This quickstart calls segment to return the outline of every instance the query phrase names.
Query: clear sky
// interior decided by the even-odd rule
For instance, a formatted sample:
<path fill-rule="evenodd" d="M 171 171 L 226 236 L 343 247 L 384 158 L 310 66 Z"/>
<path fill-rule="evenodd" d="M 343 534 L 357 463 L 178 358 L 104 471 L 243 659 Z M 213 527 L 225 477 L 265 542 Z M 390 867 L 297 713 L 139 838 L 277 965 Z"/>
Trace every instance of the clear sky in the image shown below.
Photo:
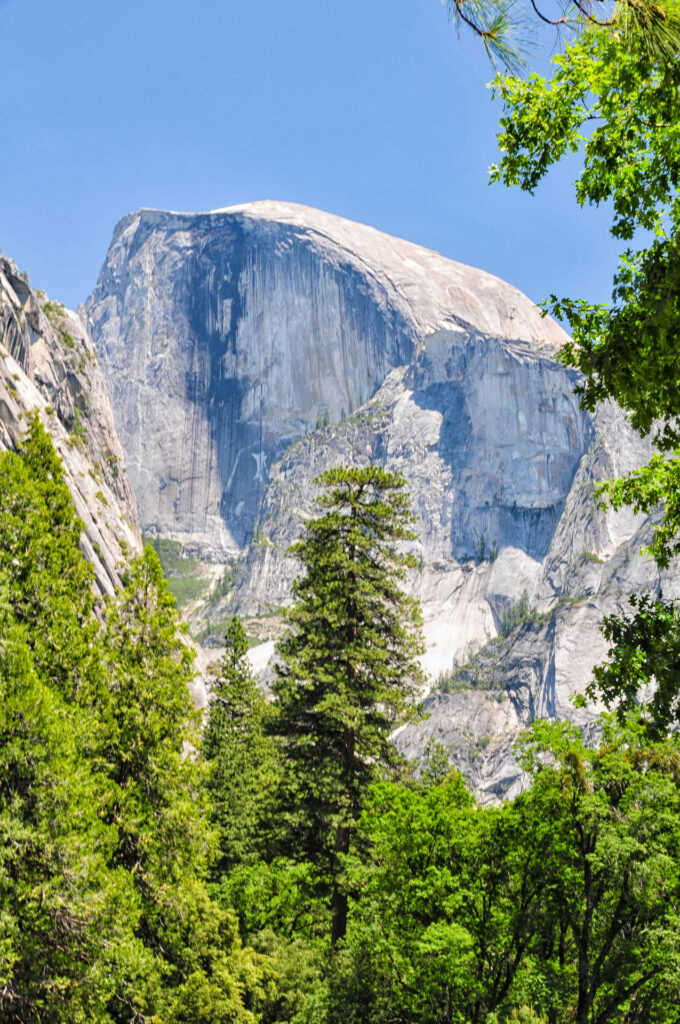
<path fill-rule="evenodd" d="M 439 0 L 129 0 L 0 0 L 1 58 L 0 248 L 30 274 L 31 281 L 68 305 L 76 306 L 92 289 L 118 218 L 142 206 L 197 211 L 263 198 L 297 201 L 367 223 L 503 277 L 538 301 L 551 291 L 605 301 L 609 296 L 614 250 L 603 211 L 577 209 L 571 186 L 577 164 L 556 171 L 534 198 L 487 183 L 487 168 L 496 158 L 495 127 L 500 110 L 486 87 L 492 71 L 479 42 L 466 33 L 459 41 Z"/>

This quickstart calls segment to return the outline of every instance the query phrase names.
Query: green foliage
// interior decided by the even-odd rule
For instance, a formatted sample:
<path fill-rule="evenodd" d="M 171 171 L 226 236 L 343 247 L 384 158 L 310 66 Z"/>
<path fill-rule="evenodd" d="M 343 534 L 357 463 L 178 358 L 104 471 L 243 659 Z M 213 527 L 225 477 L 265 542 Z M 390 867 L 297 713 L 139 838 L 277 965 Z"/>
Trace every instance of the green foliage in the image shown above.
<path fill-rule="evenodd" d="M 222 879 L 219 892 L 222 902 L 233 907 L 238 914 L 243 934 L 251 940 L 261 932 L 271 930 L 286 940 L 314 942 L 327 934 L 330 920 L 328 902 L 324 886 L 328 883 L 324 873 L 309 861 L 302 858 L 276 856 L 271 859 L 239 866 Z"/>
<path fill-rule="evenodd" d="M 132 873 L 141 903 L 140 930 L 147 948 L 155 955 L 157 978 L 148 999 L 170 1022 L 211 1021 L 223 1016 L 247 1024 L 254 1020 L 242 1003 L 243 987 L 257 986 L 261 969 L 257 958 L 242 949 L 235 924 L 227 909 L 221 909 L 210 901 L 204 881 L 215 845 L 209 826 L 202 765 L 186 751 L 197 742 L 198 715 L 188 688 L 193 676 L 193 653 L 179 635 L 174 599 L 168 590 L 156 552 L 148 545 L 123 577 L 123 591 L 107 606 L 103 656 L 108 682 L 98 754 L 112 784 L 105 815 L 119 831 L 114 861 Z"/>
<path fill-rule="evenodd" d="M 3 834 L 0 864 L 0 916 L 3 926 L 0 1006 L 16 1019 L 34 1022 L 41 1020 L 110 1021 L 108 1007 L 121 1004 L 129 985 L 138 983 L 148 966 L 144 950 L 135 935 L 140 910 L 131 876 L 110 862 L 117 834 L 100 816 L 102 784 L 88 755 L 96 717 L 90 698 L 100 679 L 97 626 L 92 616 L 92 571 L 79 550 L 80 528 L 56 453 L 38 420 L 33 418 L 19 452 L 0 455 L 0 547 L 3 569 L 0 615 L 0 824 Z M 141 1006 L 138 996 L 130 996 L 129 1007 Z"/>
<path fill-rule="evenodd" d="M 462 665 L 454 665 L 451 670 L 440 674 L 436 682 L 436 689 L 443 693 L 458 693 L 475 689 L 491 691 L 501 691 L 502 683 L 498 676 L 495 666 L 487 664 L 484 655 L 485 647 L 475 653 Z M 490 642 L 490 646 L 494 644 L 495 640 Z"/>
<path fill-rule="evenodd" d="M 525 589 L 518 600 L 511 602 L 503 614 L 499 628 L 499 635 L 503 637 L 507 636 L 522 626 L 540 621 L 541 616 L 535 607 L 530 604 L 528 593 Z"/>
<path fill-rule="evenodd" d="M 456 1024 L 486 1020 L 489 1013 L 504 1005 L 522 959 L 510 951 L 523 950 L 532 932 L 540 894 L 540 863 L 545 836 L 533 836 L 534 846 L 530 848 L 526 818 L 512 809 L 482 812 L 475 808 L 458 773 L 452 773 L 425 791 L 410 791 L 389 782 L 374 787 L 360 823 L 359 844 L 368 847 L 368 859 L 351 861 L 350 876 L 353 891 L 361 896 L 351 908 L 344 963 L 333 993 L 330 1020 L 375 1023 L 395 1018 L 428 1024 L 446 1020 Z"/>
<path fill-rule="evenodd" d="M 603 632 L 610 645 L 609 662 L 594 668 L 594 678 L 585 691 L 592 700 L 599 696 L 608 708 L 615 706 L 620 719 L 624 720 L 630 713 L 640 708 L 643 722 L 651 735 L 658 739 L 674 727 L 680 719 L 680 609 L 677 604 L 663 602 L 661 595 L 655 600 L 649 595 L 632 595 L 629 602 L 635 612 L 630 616 L 610 616 L 604 619 Z M 641 692 L 648 687 L 646 700 L 641 699 Z"/>
<path fill-rule="evenodd" d="M 4 453 L 0 458 L 0 562 L 6 575 L 9 601 L 18 623 L 26 627 L 26 638 L 38 677 L 68 699 L 75 699 L 93 668 L 94 656 L 92 644 L 96 626 L 92 618 L 92 568 L 84 559 L 79 547 L 82 524 L 76 516 L 58 457 L 38 417 L 29 421 L 27 432 L 18 453 Z"/>
<path fill-rule="evenodd" d="M 208 605 L 215 605 L 228 595 L 233 588 L 236 578 L 236 574 L 237 570 L 235 565 L 227 565 L 224 569 L 222 576 L 215 584 L 209 596 L 208 601 Z"/>
<path fill-rule="evenodd" d="M 182 546 L 178 541 L 174 541 L 168 538 L 160 537 L 153 538 L 144 534 L 143 539 L 145 546 L 148 545 L 153 548 L 157 555 L 162 568 L 166 575 L 173 572 L 181 572 L 186 568 L 185 563 L 186 560 L 182 557 Z"/>
<path fill-rule="evenodd" d="M 75 406 L 73 419 L 69 433 L 69 445 L 81 447 L 85 442 L 87 435 L 81 411 L 78 406 Z"/>
<path fill-rule="evenodd" d="M 341 890 L 339 856 L 349 849 L 351 830 L 359 815 L 368 784 L 380 772 L 396 765 L 398 758 L 388 736 L 399 723 L 416 718 L 415 700 L 423 680 L 417 658 L 422 649 L 419 608 L 401 589 L 406 569 L 414 564 L 413 558 L 400 552 L 396 543 L 413 539 L 409 527 L 412 520 L 402 478 L 375 467 L 360 469 L 341 467 L 322 474 L 318 481 L 325 489 L 318 501 L 321 515 L 307 523 L 303 537 L 290 550 L 300 558 L 305 573 L 293 585 L 295 603 L 287 614 L 289 629 L 278 645 L 279 664 L 273 690 L 276 698 L 273 728 L 280 740 L 289 817 L 289 850 L 324 868 L 332 879 L 334 910 L 334 940 L 343 934 L 346 896 Z"/>
<path fill-rule="evenodd" d="M 445 0 L 445 5 L 451 19 L 458 31 L 463 24 L 480 38 L 493 65 L 501 64 L 510 71 L 519 72 L 524 65 L 528 54 L 530 27 L 528 23 L 510 0 L 474 0 L 464 3 L 460 0 Z"/>
<path fill-rule="evenodd" d="M 41 307 L 50 322 L 55 326 L 64 319 L 65 312 L 63 304 L 55 301 L 44 301 Z"/>
<path fill-rule="evenodd" d="M 513 1010 L 511 1015 L 505 1018 L 504 1024 L 547 1024 L 546 1019 L 538 1015 L 531 1006 L 524 1005 Z"/>
<path fill-rule="evenodd" d="M 414 768 L 414 774 L 416 785 L 426 791 L 434 786 L 438 785 L 451 778 L 458 777 L 458 773 L 454 766 L 447 748 L 439 741 L 435 737 L 431 736 L 427 743 L 421 761 Z"/>
<path fill-rule="evenodd" d="M 680 407 L 675 360 L 678 316 L 677 287 L 678 176 L 680 172 L 680 141 L 676 130 L 680 109 L 678 61 L 657 62 L 639 46 L 625 45 L 617 34 L 586 33 L 553 60 L 556 70 L 550 82 L 533 74 L 528 80 L 498 78 L 495 84 L 506 106 L 499 137 L 503 158 L 491 177 L 532 192 L 552 164 L 583 147 L 584 167 L 575 189 L 579 204 L 612 202 L 614 236 L 628 241 L 641 227 L 657 236 L 645 250 L 624 252 L 614 284 L 614 304 L 611 308 L 552 298 L 547 308 L 569 321 L 574 339 L 566 347 L 564 361 L 581 369 L 586 379 L 580 389 L 586 408 L 593 409 L 598 402 L 613 396 L 631 415 L 634 427 L 647 434 L 658 417 L 667 419 L 661 435 L 665 445 L 674 444 L 677 436 L 673 423 Z"/>
<path fill-rule="evenodd" d="M 635 722 L 625 728 L 605 722 L 602 746 L 596 750 L 586 748 L 575 727 L 541 722 L 525 740 L 523 763 L 534 775 L 534 786 L 526 798 L 535 816 L 550 822 L 551 840 L 542 864 L 546 898 L 542 908 L 541 935 L 547 949 L 563 948 L 563 957 L 550 967 L 546 998 L 533 1004 L 542 1012 L 560 1004 L 574 1007 L 573 1021 L 669 1021 L 678 1000 L 678 954 L 673 937 L 678 928 L 675 898 L 679 881 L 680 752 L 676 741 L 647 744 Z"/>
<path fill-rule="evenodd" d="M 103 659 L 108 681 L 103 755 L 109 773 L 119 787 L 131 790 L 133 807 L 141 802 L 167 799 L 173 785 L 196 771 L 193 760 L 181 756 L 186 744 L 195 742 L 198 716 L 188 688 L 193 676 L 193 652 L 178 636 L 174 600 L 167 590 L 159 561 L 152 548 L 147 546 L 142 555 L 133 562 L 123 577 L 123 589 L 107 606 Z M 135 843 L 125 842 L 134 864 L 138 861 Z M 170 864 L 166 856 L 165 867 L 169 871 Z"/>
<path fill-rule="evenodd" d="M 605 507 L 629 506 L 647 515 L 661 505 L 664 512 L 648 550 L 660 568 L 667 569 L 680 550 L 680 377 L 676 371 L 680 331 L 679 279 L 680 271 L 680 64 L 677 59 L 680 5 L 674 0 L 655 9 L 640 5 L 639 33 L 626 33 L 626 18 L 633 18 L 635 4 L 615 8 L 615 23 L 622 31 L 588 31 L 553 59 L 555 74 L 550 81 L 533 74 L 528 80 L 497 77 L 495 85 L 505 105 L 499 140 L 503 156 L 491 177 L 532 192 L 551 166 L 570 152 L 582 152 L 584 165 L 575 186 L 578 203 L 609 204 L 613 211 L 612 235 L 625 242 L 645 238 L 645 247 L 624 249 L 614 279 L 611 305 L 593 305 L 583 300 L 550 298 L 545 308 L 568 322 L 573 335 L 563 352 L 563 362 L 580 370 L 584 378 L 577 388 L 584 408 L 592 411 L 601 400 L 615 399 L 629 415 L 632 425 L 643 434 L 652 433 L 657 450 L 647 466 L 601 486 L 598 493 Z M 661 690 L 651 714 L 656 727 L 667 726 L 675 717 L 673 687 L 680 693 L 680 679 L 674 681 L 675 609 L 643 599 L 633 620 L 608 618 L 604 632 L 615 643 L 610 652 L 612 664 L 597 670 L 589 695 L 600 693 L 611 707 L 618 693 L 629 710 L 637 686 L 653 680 Z"/>
<path fill-rule="evenodd" d="M 196 632 L 192 632 L 192 635 L 201 646 L 213 646 L 220 647 L 231 618 L 230 614 L 207 620 L 203 628 Z M 248 639 L 249 645 L 258 642 L 249 637 Z"/>
<path fill-rule="evenodd" d="M 660 568 L 667 569 L 672 559 L 680 553 L 680 540 L 678 536 L 680 529 L 680 456 L 675 452 L 671 455 L 653 454 L 648 464 L 623 478 L 604 484 L 599 490 L 599 494 L 606 497 L 606 503 L 617 509 L 628 505 L 637 513 L 651 513 L 661 505 L 665 508 L 662 522 L 653 528 L 652 543 L 645 549 L 653 558 Z"/>
<path fill-rule="evenodd" d="M 266 929 L 253 938 L 253 945 L 256 951 L 267 957 L 268 975 L 265 995 L 259 1006 L 261 1024 L 282 1024 L 287 1021 L 293 1024 L 319 1024 L 323 1020 L 322 1001 L 328 968 L 323 949 L 316 943 L 299 940 L 287 941 L 270 929 Z"/>
<path fill-rule="evenodd" d="M 329 412 L 326 407 L 323 414 L 317 415 L 315 426 L 315 429 L 318 430 L 326 428 L 329 424 Z"/>
<path fill-rule="evenodd" d="M 677 1006 L 676 895 L 680 881 L 680 752 L 677 741 L 645 745 L 638 727 L 606 724 L 602 748 L 588 751 L 575 728 L 539 722 L 523 744 L 523 763 L 533 777 L 533 789 L 500 808 L 476 809 L 455 772 L 424 791 L 385 782 L 371 788 L 358 829 L 357 852 L 346 861 L 352 896 L 346 941 L 335 958 L 325 1005 L 326 1021 L 373 1024 L 395 1019 L 412 1024 L 488 1024 L 493 1021 L 646 1022 L 671 1022 Z"/>
<path fill-rule="evenodd" d="M 626 632 L 611 626 L 616 656 L 610 669 L 628 680 L 631 705 L 641 677 L 661 679 L 656 699 L 635 722 L 605 721 L 601 747 L 590 751 L 574 726 L 537 723 L 521 746 L 521 762 L 534 781 L 532 789 L 499 808 L 477 808 L 442 747 L 433 741 L 420 772 L 408 772 L 387 744 L 390 730 L 404 716 L 412 715 L 417 673 L 417 611 L 399 587 L 410 560 L 397 545 L 408 538 L 408 509 L 400 480 L 378 470 L 336 470 L 323 477 L 322 513 L 296 545 L 307 574 L 298 582 L 277 685 L 276 752 L 264 726 L 270 712 L 244 661 L 247 639 L 239 620 L 231 619 L 199 760 L 196 713 L 189 692 L 193 658 L 177 631 L 177 614 L 158 559 L 150 547 L 127 569 L 122 590 L 106 602 L 99 624 L 92 615 L 91 572 L 78 548 L 80 530 L 53 447 L 35 419 L 20 453 L 0 455 L 0 1018 L 30 1024 L 153 1024 L 386 1024 L 489 1024 L 493 1022 L 670 1024 L 678 1013 L 680 964 L 677 942 L 680 883 L 680 748 L 677 738 L 651 743 L 645 717 L 657 716 L 660 735 L 678 713 L 672 676 L 677 653 L 663 644 L 679 630 L 672 607 L 638 599 Z M 283 760 L 283 784 L 277 791 L 278 757 Z"/>
<path fill-rule="evenodd" d="M 124 971 L 144 959 L 134 934 L 139 911 L 131 876 L 107 866 L 116 837 L 97 815 L 97 784 L 81 754 L 79 716 L 61 696 L 38 678 L 26 637 L 31 625 L 18 625 L 7 599 L 8 586 L 0 586 L 0 851 L 0 1016 L 6 1020 L 41 1021 L 108 1021 L 107 1004 L 116 1000 L 122 988 Z"/>
<path fill-rule="evenodd" d="M 123 590 L 107 602 L 103 624 L 93 616 L 92 573 L 79 548 L 80 528 L 54 447 L 35 417 L 19 452 L 0 454 L 0 850 L 0 1018 L 29 1024 L 150 1021 L 255 1024 L 254 1006 L 265 996 L 266 957 L 243 948 L 233 912 L 210 901 L 206 885 L 207 866 L 215 845 L 208 823 L 201 767 L 189 751 L 196 739 L 197 715 L 189 691 L 193 656 L 178 636 L 176 615 L 155 554 L 150 548 L 128 568 Z"/>
<path fill-rule="evenodd" d="M 556 45 L 564 35 L 573 38 L 580 33 L 613 35 L 627 47 L 636 48 L 653 59 L 669 62 L 675 60 L 680 49 L 680 6 L 676 0 L 617 0 L 601 9 L 577 0 L 564 0 L 557 9 L 533 0 L 530 6 L 518 5 L 508 0 L 443 0 L 451 19 L 459 31 L 463 25 L 481 40 L 494 67 L 500 64 L 516 75 L 526 64 L 529 53 L 538 48 L 536 29 L 551 25 L 555 30 Z"/>
<path fill-rule="evenodd" d="M 487 539 L 484 533 L 476 533 L 475 560 L 480 565 L 485 559 L 494 562 L 498 555 L 498 548 L 495 540 L 489 548 L 487 545 Z"/>
<path fill-rule="evenodd" d="M 273 808 L 273 793 L 277 777 L 275 754 L 272 741 L 264 732 L 268 706 L 252 675 L 247 659 L 248 641 L 240 620 L 234 616 L 228 624 L 225 639 L 225 651 L 218 674 L 214 680 L 202 745 L 203 755 L 210 768 L 208 791 L 211 796 L 211 816 L 219 835 L 219 854 L 212 867 L 213 876 L 218 880 L 238 865 L 256 861 L 265 847 L 265 834 L 270 827 Z"/>
<path fill-rule="evenodd" d="M 207 588 L 206 580 L 200 577 L 168 577 L 167 582 L 168 589 L 175 599 L 177 606 L 180 610 L 197 601 L 205 592 Z"/>
<path fill-rule="evenodd" d="M 72 336 L 67 330 L 65 326 L 65 307 L 60 303 L 52 301 L 47 301 L 42 304 L 43 311 L 54 328 L 59 338 L 66 348 L 71 349 L 75 348 L 75 342 Z M 28 277 L 26 281 L 28 284 Z"/>
<path fill-rule="evenodd" d="M 200 573 L 196 559 L 183 556 L 181 543 L 163 537 L 153 538 L 145 536 L 143 541 L 152 547 L 157 554 L 165 576 L 168 589 L 175 599 L 178 608 L 182 609 L 198 600 L 205 592 L 207 588 L 207 581 Z"/>
<path fill-rule="evenodd" d="M 630 414 L 634 428 L 649 434 L 658 419 L 657 441 L 665 452 L 680 441 L 676 420 L 680 407 L 676 361 L 679 322 L 678 289 L 680 210 L 677 193 L 680 170 L 680 139 L 676 130 L 680 114 L 680 75 L 677 61 L 659 61 L 639 45 L 625 44 L 617 34 L 588 32 L 553 59 L 557 71 L 551 81 L 533 75 L 527 80 L 497 78 L 495 85 L 503 98 L 506 114 L 501 120 L 499 144 L 504 154 L 500 165 L 492 169 L 492 178 L 532 192 L 550 167 L 570 151 L 584 150 L 583 170 L 575 188 L 579 204 L 611 202 L 615 216 L 611 231 L 617 239 L 630 240 L 641 228 L 656 235 L 646 249 L 624 251 L 614 283 L 613 306 L 593 306 L 581 300 L 551 298 L 546 309 L 568 321 L 574 338 L 564 349 L 564 361 L 582 371 L 586 379 L 577 389 L 587 410 L 612 397 Z M 632 496 L 633 478 L 627 490 L 618 489 L 613 495 L 626 500 Z M 661 467 L 658 458 L 649 473 Z"/>

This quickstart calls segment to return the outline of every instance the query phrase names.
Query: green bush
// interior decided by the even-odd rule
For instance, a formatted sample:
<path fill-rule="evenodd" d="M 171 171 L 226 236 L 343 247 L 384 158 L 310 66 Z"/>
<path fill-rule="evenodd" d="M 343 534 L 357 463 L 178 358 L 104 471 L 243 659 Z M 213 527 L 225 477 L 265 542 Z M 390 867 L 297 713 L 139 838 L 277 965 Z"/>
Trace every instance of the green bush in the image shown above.
<path fill-rule="evenodd" d="M 499 634 L 504 638 L 520 627 L 527 624 L 532 624 L 540 621 L 541 616 L 536 607 L 531 605 L 529 599 L 528 593 L 525 589 L 518 600 L 511 603 L 503 614 L 499 629 Z"/>

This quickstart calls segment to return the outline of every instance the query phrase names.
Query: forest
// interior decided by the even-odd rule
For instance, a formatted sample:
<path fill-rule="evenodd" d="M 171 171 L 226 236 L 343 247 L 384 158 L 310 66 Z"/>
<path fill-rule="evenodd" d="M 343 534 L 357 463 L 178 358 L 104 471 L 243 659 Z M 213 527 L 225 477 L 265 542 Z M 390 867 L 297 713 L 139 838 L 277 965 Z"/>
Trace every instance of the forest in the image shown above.
<path fill-rule="evenodd" d="M 270 702 L 261 694 L 248 666 L 244 627 L 232 619 L 203 734 L 191 699 L 192 653 L 178 630 L 175 606 L 151 546 L 129 566 L 120 593 L 103 604 L 93 601 L 90 567 L 79 549 L 80 528 L 55 450 L 36 416 L 21 451 L 0 456 L 1 633 L 0 788 L 2 922 L 0 1013 L 7 1022 L 316 1022 L 675 1021 L 679 999 L 678 896 L 680 881 L 680 747 L 676 735 L 654 736 L 640 714 L 604 718 L 599 743 L 591 748 L 569 723 L 538 722 L 523 738 L 520 756 L 533 785 L 501 807 L 479 808 L 441 747 L 430 745 L 425 763 L 415 768 L 400 759 L 388 738 L 396 723 L 418 714 L 419 611 L 398 586 L 410 560 L 395 543 L 408 537 L 408 501 L 401 479 L 380 469 L 339 468 L 325 473 L 319 512 L 295 548 L 302 564 Z"/>

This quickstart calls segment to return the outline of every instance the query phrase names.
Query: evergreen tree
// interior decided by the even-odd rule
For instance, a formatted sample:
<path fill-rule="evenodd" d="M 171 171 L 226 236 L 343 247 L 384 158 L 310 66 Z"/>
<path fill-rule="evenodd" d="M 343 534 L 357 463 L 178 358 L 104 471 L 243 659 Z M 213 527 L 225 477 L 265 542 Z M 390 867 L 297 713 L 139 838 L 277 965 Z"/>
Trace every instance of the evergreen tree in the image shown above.
<path fill-rule="evenodd" d="M 509 0 L 443 0 L 452 21 L 458 30 L 463 26 L 480 39 L 494 67 L 502 64 L 509 72 L 518 73 L 525 67 L 529 53 L 537 48 L 537 31 L 551 25 L 555 31 L 555 44 L 559 43 L 562 36 L 593 35 L 599 30 L 602 34 L 613 35 L 627 45 L 670 61 L 675 60 L 680 46 L 680 17 L 677 0 L 614 0 L 605 8 L 578 0 L 563 0 L 559 5 L 543 4 L 536 0 L 527 5 L 518 5 Z"/>
<path fill-rule="evenodd" d="M 210 768 L 208 790 L 211 800 L 211 816 L 219 836 L 219 854 L 212 868 L 213 877 L 219 880 L 235 867 L 258 859 L 264 852 L 264 829 L 269 826 L 268 818 L 272 811 L 271 798 L 275 775 L 274 751 L 272 741 L 265 731 L 267 704 L 253 677 L 246 657 L 248 645 L 243 625 L 237 617 L 233 617 L 227 628 L 225 639 L 225 653 L 221 661 L 218 675 L 214 679 L 201 750 Z"/>
<path fill-rule="evenodd" d="M 41 679 L 70 701 L 79 697 L 84 682 L 96 667 L 95 633 L 96 623 L 93 617 L 92 569 L 80 550 L 81 522 L 76 515 L 58 455 L 36 415 L 29 422 L 28 429 L 18 452 L 5 452 L 0 459 L 0 561 L 6 574 L 9 601 L 18 622 L 28 626 L 25 638 L 31 650 L 34 668 Z"/>
<path fill-rule="evenodd" d="M 107 858 L 112 838 L 97 817 L 92 780 L 76 751 L 74 720 L 61 699 L 37 678 L 23 628 L 14 619 L 3 587 L 0 596 L 0 886 L 0 1018 L 15 1021 L 106 1020 L 106 1004 L 117 988 L 114 975 L 106 980 L 102 972 L 111 967 L 100 944 L 121 938 L 125 922 L 135 924 L 135 897 L 126 879 L 107 869 Z"/>
<path fill-rule="evenodd" d="M 341 880 L 342 856 L 349 851 L 352 829 L 359 815 L 369 783 L 400 760 L 389 736 L 397 724 L 417 717 L 415 698 L 424 679 L 417 658 L 422 649 L 418 603 L 405 595 L 403 584 L 407 567 L 415 566 L 415 558 L 403 552 L 403 543 L 414 538 L 408 526 L 412 521 L 403 478 L 376 467 L 358 468 L 341 467 L 323 473 L 317 480 L 325 489 L 318 502 L 322 515 L 306 524 L 304 535 L 290 550 L 301 560 L 305 574 L 293 583 L 294 603 L 287 616 L 290 627 L 278 645 L 279 664 L 274 685 L 275 703 L 274 731 L 280 738 L 289 817 L 289 849 L 325 869 L 332 892 L 332 944 L 336 944 L 346 931 L 347 894 Z"/>
<path fill-rule="evenodd" d="M 136 994 L 151 962 L 135 933 L 141 911 L 131 876 L 111 862 L 117 835 L 99 816 L 103 787 L 86 754 L 95 716 L 82 702 L 85 681 L 91 684 L 98 674 L 97 626 L 92 617 L 91 570 L 78 547 L 81 529 L 53 446 L 37 419 L 32 420 L 21 452 L 0 454 L 0 848 L 0 1018 L 27 1022 L 111 1021 L 110 1006 L 125 1006 L 128 1017 L 143 1006 Z"/>
<path fill-rule="evenodd" d="M 154 552 L 148 549 L 126 572 L 123 590 L 107 603 L 103 626 L 93 616 L 92 571 L 78 547 L 81 529 L 52 443 L 35 417 L 19 452 L 0 454 L 0 955 L 0 1019 L 35 1024 L 118 1024 L 156 1020 L 172 1024 L 209 1024 L 216 1020 L 255 1024 L 255 1015 L 245 1004 L 259 1001 L 267 958 L 241 946 L 235 915 L 210 900 L 204 879 L 214 846 L 202 793 L 202 772 L 190 749 L 197 736 L 198 717 L 190 694 L 193 654 L 178 636 L 176 611 Z"/>
<path fill-rule="evenodd" d="M 190 694 L 194 653 L 179 636 L 175 601 L 168 590 L 156 552 L 148 545 L 124 575 L 122 591 L 108 604 L 104 634 L 104 665 L 109 686 L 101 701 L 99 761 L 110 781 L 105 818 L 117 827 L 118 839 L 111 863 L 123 866 L 133 876 L 141 905 L 139 933 L 156 962 L 147 979 L 147 1009 L 172 1022 L 226 1020 L 251 1024 L 254 1019 L 243 1003 L 243 993 L 257 985 L 261 970 L 259 958 L 242 949 L 233 914 L 211 902 L 204 882 L 214 849 L 201 765 L 190 750 L 197 742 L 198 714 Z"/>

